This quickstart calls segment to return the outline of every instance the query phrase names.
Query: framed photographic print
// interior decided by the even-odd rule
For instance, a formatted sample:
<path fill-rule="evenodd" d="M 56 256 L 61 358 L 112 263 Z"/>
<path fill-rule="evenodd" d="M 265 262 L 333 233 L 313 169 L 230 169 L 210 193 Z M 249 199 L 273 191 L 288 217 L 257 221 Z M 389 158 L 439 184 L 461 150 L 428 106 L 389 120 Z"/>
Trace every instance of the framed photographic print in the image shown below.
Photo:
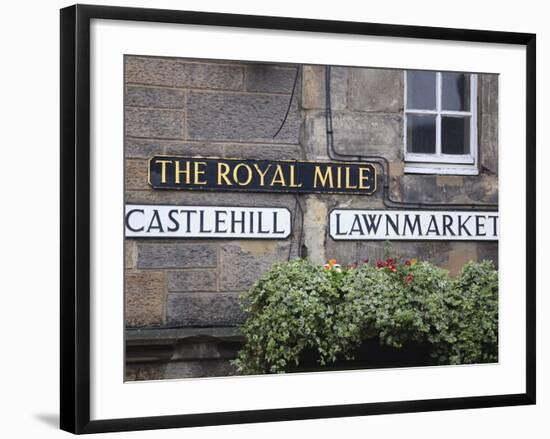
<path fill-rule="evenodd" d="M 61 428 L 74 433 L 84 433 L 535 404 L 535 38 L 532 34 L 163 10 L 76 5 L 61 10 Z"/>

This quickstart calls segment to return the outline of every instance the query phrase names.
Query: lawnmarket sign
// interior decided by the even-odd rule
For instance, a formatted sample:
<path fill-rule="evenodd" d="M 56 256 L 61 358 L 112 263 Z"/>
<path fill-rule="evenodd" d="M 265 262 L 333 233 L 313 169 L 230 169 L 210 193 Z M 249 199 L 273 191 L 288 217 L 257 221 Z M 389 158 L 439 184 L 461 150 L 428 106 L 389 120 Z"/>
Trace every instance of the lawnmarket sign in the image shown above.
<path fill-rule="evenodd" d="M 329 213 L 329 232 L 332 239 L 337 240 L 481 240 L 498 240 L 499 227 L 498 218 L 498 212 L 444 211 L 410 211 L 388 210 L 359 210 L 335 209 Z"/>
<path fill-rule="evenodd" d="M 256 160 L 163 156 L 154 156 L 148 162 L 148 182 L 153 189 L 168 190 L 292 193 L 347 194 L 371 195 L 377 191 L 376 167 L 372 164 L 358 162 L 348 163 L 272 160 Z M 292 233 L 293 216 L 288 209 L 276 207 L 206 206 L 173 205 L 127 205 L 125 215 L 126 236 L 144 238 L 203 238 L 266 239 L 287 239 Z M 455 211 L 369 210 L 335 209 L 328 214 L 329 236 L 335 240 L 480 240 L 489 241 L 498 239 L 498 212 Z"/>

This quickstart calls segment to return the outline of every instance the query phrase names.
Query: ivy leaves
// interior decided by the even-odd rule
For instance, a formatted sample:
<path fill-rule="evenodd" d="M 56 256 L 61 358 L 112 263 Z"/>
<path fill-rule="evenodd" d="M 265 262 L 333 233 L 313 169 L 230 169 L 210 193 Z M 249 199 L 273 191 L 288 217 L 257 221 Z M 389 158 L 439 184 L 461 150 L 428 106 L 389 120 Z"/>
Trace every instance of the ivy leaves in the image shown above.
<path fill-rule="evenodd" d="M 365 339 L 378 338 L 381 344 L 399 348 L 409 342 L 428 342 L 433 346 L 432 353 L 440 364 L 455 364 L 496 361 L 498 329 L 498 274 L 490 262 L 468 263 L 456 279 L 449 278 L 448 272 L 428 262 L 407 261 L 401 265 L 392 258 L 378 262 L 375 267 L 368 264 L 341 269 L 333 262 L 321 267 L 300 259 L 274 265 L 271 270 L 263 275 L 242 299 L 243 306 L 249 316 L 242 328 L 246 341 L 234 363 L 240 373 L 277 373 L 291 370 L 298 367 L 301 353 L 306 350 L 316 352 L 321 365 L 330 364 L 341 358 L 353 358 L 354 352 Z"/>

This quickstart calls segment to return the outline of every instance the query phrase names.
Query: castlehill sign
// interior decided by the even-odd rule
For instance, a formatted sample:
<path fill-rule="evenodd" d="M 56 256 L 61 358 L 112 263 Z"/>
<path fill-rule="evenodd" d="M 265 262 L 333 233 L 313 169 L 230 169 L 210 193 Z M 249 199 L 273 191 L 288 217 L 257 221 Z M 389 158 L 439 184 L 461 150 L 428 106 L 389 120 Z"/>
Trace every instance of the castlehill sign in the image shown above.
<path fill-rule="evenodd" d="M 340 163 L 297 161 L 253 160 L 211 158 L 155 156 L 149 160 L 149 184 L 156 189 L 229 191 L 314 193 L 353 194 L 372 195 L 376 190 L 376 167 L 369 163 Z"/>
<path fill-rule="evenodd" d="M 227 238 L 250 239 L 287 239 L 291 233 L 291 213 L 287 208 L 255 207 L 184 206 L 170 205 L 126 205 L 125 221 L 126 237 L 157 238 Z"/>

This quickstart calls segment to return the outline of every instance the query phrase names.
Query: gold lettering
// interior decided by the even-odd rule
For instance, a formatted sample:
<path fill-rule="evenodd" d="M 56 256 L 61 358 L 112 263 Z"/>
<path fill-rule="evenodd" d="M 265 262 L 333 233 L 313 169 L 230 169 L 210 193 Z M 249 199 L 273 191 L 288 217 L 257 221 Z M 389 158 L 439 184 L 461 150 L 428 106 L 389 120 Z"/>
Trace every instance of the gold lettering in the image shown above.
<path fill-rule="evenodd" d="M 327 166 L 326 169 L 324 176 L 319 166 L 317 165 L 315 166 L 314 179 L 314 185 L 313 183 L 314 188 L 317 188 L 317 179 L 318 181 L 318 178 L 322 185 L 322 187 L 325 187 L 327 180 L 329 180 L 331 190 L 333 187 L 333 177 L 332 170 L 331 166 Z"/>
<path fill-rule="evenodd" d="M 227 175 L 230 171 L 230 166 L 226 163 L 218 162 L 218 173 L 217 184 L 220 185 L 224 184 L 223 182 L 222 184 L 222 179 L 225 180 L 225 185 L 231 186 L 232 184 L 228 178 Z M 222 168 L 224 169 L 222 172 Z"/>
<path fill-rule="evenodd" d="M 205 166 L 208 164 L 205 162 L 194 162 L 194 184 L 199 185 L 203 185 L 208 183 L 204 180 L 200 180 L 200 176 L 205 174 L 205 171 L 200 169 L 199 167 L 201 166 Z"/>
<path fill-rule="evenodd" d="M 271 164 L 268 165 L 263 173 L 262 172 L 259 166 L 255 162 L 254 166 L 258 173 L 260 177 L 260 186 L 264 186 L 264 180 L 265 176 L 271 167 Z"/>
<path fill-rule="evenodd" d="M 249 184 L 251 182 L 252 178 L 252 174 L 253 172 L 249 165 L 248 165 L 244 163 L 240 163 L 234 167 L 233 174 L 233 178 L 236 183 L 241 186 L 245 186 Z M 243 182 L 239 181 L 238 174 L 239 169 L 240 169 L 243 168 L 247 170 L 248 171 L 248 175 L 245 181 Z"/>
<path fill-rule="evenodd" d="M 180 170 L 180 161 L 176 159 L 175 164 L 175 184 L 180 184 L 180 174 L 184 174 L 185 176 L 185 184 L 190 184 L 191 180 L 190 177 L 190 162 L 188 161 L 185 162 L 185 170 Z"/>
<path fill-rule="evenodd" d="M 369 168 L 360 167 L 359 170 L 359 189 L 371 189 L 370 178 L 370 174 L 364 175 L 365 173 L 369 171 Z M 363 181 L 367 181 L 369 183 L 365 186 L 363 183 Z"/>
<path fill-rule="evenodd" d="M 270 185 L 272 186 L 276 183 L 279 184 L 284 187 L 286 185 L 283 172 L 281 165 L 278 164 L 274 173 L 273 178 Z"/>
<path fill-rule="evenodd" d="M 341 188 L 342 186 L 342 178 L 341 168 L 339 165 L 337 168 L 337 188 Z"/>
<path fill-rule="evenodd" d="M 290 182 L 289 187 L 292 187 L 297 188 L 302 187 L 303 183 L 301 182 L 298 184 L 295 183 L 295 165 L 290 165 Z"/>
<path fill-rule="evenodd" d="M 172 160 L 156 160 L 156 164 L 161 164 L 161 183 L 166 183 L 166 165 L 172 163 Z"/>
<path fill-rule="evenodd" d="M 345 178 L 346 184 L 345 188 L 348 189 L 357 189 L 357 185 L 351 185 L 350 182 L 350 167 L 346 166 L 345 169 Z"/>

